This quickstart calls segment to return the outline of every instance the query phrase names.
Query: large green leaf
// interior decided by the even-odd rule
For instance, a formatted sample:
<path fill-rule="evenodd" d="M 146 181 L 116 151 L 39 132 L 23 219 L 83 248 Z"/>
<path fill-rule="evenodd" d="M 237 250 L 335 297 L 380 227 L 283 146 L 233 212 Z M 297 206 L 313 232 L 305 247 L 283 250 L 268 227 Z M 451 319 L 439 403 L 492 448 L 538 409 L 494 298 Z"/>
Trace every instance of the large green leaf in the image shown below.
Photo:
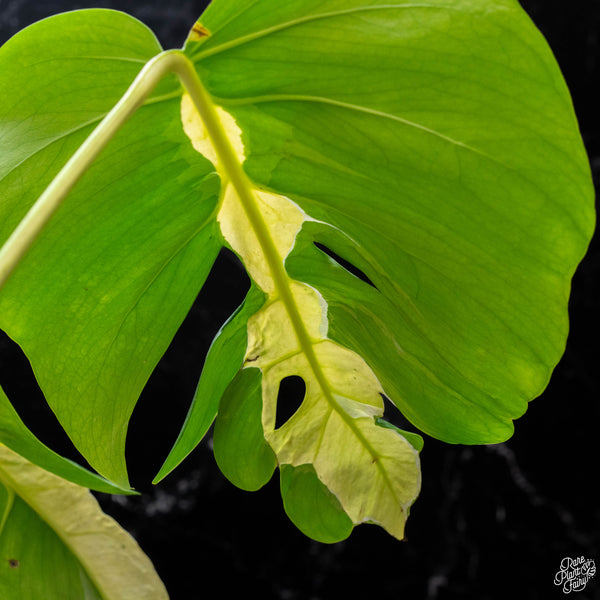
<path fill-rule="evenodd" d="M 202 284 L 220 246 L 227 245 L 240 256 L 254 284 L 245 303 L 223 328 L 212 345 L 187 421 L 159 476 L 164 476 L 193 449 L 208 428 L 224 398 L 215 427 L 215 454 L 225 473 L 239 486 L 254 490 L 267 480 L 276 461 L 281 467 L 284 503 L 291 519 L 309 535 L 330 542 L 347 536 L 353 524 L 376 521 L 398 538 L 420 485 L 419 439 L 383 422 L 384 394 L 422 431 L 449 442 L 486 443 L 508 439 L 516 419 L 543 389 L 565 346 L 569 281 L 590 240 L 593 225 L 591 176 L 568 92 L 548 46 L 515 0 L 432 0 L 426 3 L 355 0 L 215 0 L 192 31 L 184 52 L 208 91 L 208 121 L 200 119 L 194 100 L 169 79 L 159 87 L 85 175 L 9 281 L 0 298 L 0 325 L 25 349 L 50 404 L 79 449 L 99 472 L 124 486 L 126 480 L 123 450 L 127 422 L 139 392 Z M 144 62 L 159 51 L 153 37 L 139 23 L 117 12 L 89 11 L 52 18 L 16 36 L 0 51 L 0 83 L 7 92 L 0 102 L 0 140 L 8 150 L 0 160 L 0 196 L 4 239 L 97 120 L 120 96 Z M 275 427 L 279 383 L 288 375 L 300 375 L 307 385 L 303 404 L 283 426 Z M 352 275 L 330 256 L 340 257 L 364 272 L 373 286 Z"/>
<path fill-rule="evenodd" d="M 430 3 L 280 2 L 212 2 L 185 49 L 216 102 L 236 119 L 229 130 L 244 163 L 274 238 L 281 236 L 282 222 L 292 223 L 289 243 L 280 248 L 290 279 L 305 282 L 319 291 L 321 308 L 311 306 L 310 293 L 296 301 L 308 329 L 321 320 L 327 338 L 363 357 L 386 393 L 415 425 L 432 435 L 450 442 L 487 443 L 507 440 L 529 400 L 541 393 L 564 348 L 567 329 L 566 304 L 571 276 L 585 249 L 593 228 L 593 195 L 587 163 L 567 89 L 548 47 L 516 2 L 434 2 Z M 309 399 L 316 378 L 309 368 L 281 356 L 300 355 L 276 299 L 281 291 L 267 282 L 256 241 L 239 234 L 250 229 L 239 206 L 227 209 L 227 196 L 219 217 L 224 236 L 240 255 L 253 279 L 274 298 L 250 320 L 247 361 L 263 369 L 263 430 L 281 464 L 319 463 L 310 441 L 330 438 L 334 447 L 325 460 L 339 473 L 348 471 L 338 448 L 352 448 L 329 431 L 331 402 Z M 274 401 L 279 380 L 289 374 L 302 374 L 310 391 L 299 412 L 279 431 L 274 430 Z M 351 514 L 351 498 L 342 496 L 362 478 L 374 497 L 383 489 L 358 456 L 352 456 L 353 479 L 335 483 L 322 469 L 316 471 Z M 360 268 L 376 286 L 367 286 L 325 255 L 315 241 Z M 187 130 L 203 154 L 218 163 L 198 126 Z M 320 365 L 337 365 L 347 372 L 350 362 L 338 348 L 331 359 L 319 355 Z M 251 455 L 238 431 L 237 444 L 245 450 L 228 462 L 240 465 Z M 365 451 L 371 440 L 353 432 L 354 444 Z M 384 475 L 412 470 L 398 464 L 383 468 Z M 387 489 L 411 489 L 404 481 Z M 274 354 L 263 364 L 265 348 Z M 359 523 L 362 506 L 351 517 Z M 374 441 L 366 454 L 377 455 Z M 356 386 L 347 396 L 357 400 Z M 316 328 L 308 337 L 320 340 Z"/>
<path fill-rule="evenodd" d="M 467 443 L 498 442 L 512 434 L 512 419 L 524 413 L 527 401 L 540 394 L 564 349 L 567 326 L 566 300 L 573 270 L 586 248 L 593 226 L 593 196 L 589 168 L 565 84 L 549 49 L 516 1 L 445 0 L 422 3 L 331 0 L 327 2 L 213 2 L 201 22 L 213 34 L 187 47 L 215 100 L 233 114 L 244 134 L 247 158 L 244 167 L 257 184 L 292 198 L 312 217 L 335 226 L 306 223 L 302 233 L 307 238 L 286 266 L 292 277 L 316 286 L 328 302 L 329 336 L 364 356 L 392 399 L 419 428 L 446 441 Z M 377 293 L 337 271 L 309 243 L 316 240 L 360 267 L 377 286 Z"/>
<path fill-rule="evenodd" d="M 0 444 L 0 597 L 4 600 L 114 600 L 166 600 L 168 596 L 150 561 L 132 538 L 109 517 L 104 514 L 89 491 L 49 473 L 30 463 Z"/>
<path fill-rule="evenodd" d="M 209 271 L 221 244 L 214 214 L 219 186 L 210 164 L 191 150 L 179 123 L 178 85 L 171 80 L 162 85 L 112 142 L 75 189 L 3 291 L 0 301 L 0 324 L 20 344 L 30 360 L 46 398 L 76 446 L 99 472 L 123 486 L 127 486 L 124 452 L 127 423 L 142 388 L 186 314 Z M 18 34 L 3 47 L 0 71 L 0 138 L 2 145 L 0 168 L 2 214 L 0 238 L 5 239 L 45 187 L 96 124 L 119 99 L 145 62 L 161 50 L 154 37 L 143 25 L 125 14 L 111 11 L 85 11 L 56 16 L 39 23 Z"/>

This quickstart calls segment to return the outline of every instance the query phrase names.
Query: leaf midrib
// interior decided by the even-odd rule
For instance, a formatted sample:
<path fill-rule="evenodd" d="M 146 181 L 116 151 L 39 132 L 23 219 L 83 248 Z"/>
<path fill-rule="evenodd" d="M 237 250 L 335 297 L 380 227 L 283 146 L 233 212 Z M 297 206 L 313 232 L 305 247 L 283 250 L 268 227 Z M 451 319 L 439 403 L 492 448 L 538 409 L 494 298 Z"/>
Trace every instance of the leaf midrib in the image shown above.
<path fill-rule="evenodd" d="M 259 208 L 255 195 L 255 188 L 250 181 L 243 167 L 216 111 L 214 100 L 204 87 L 195 70 L 192 62 L 184 54 L 179 54 L 182 68 L 190 77 L 187 86 L 195 106 L 203 122 L 227 181 L 234 189 L 256 237 L 271 275 L 276 292 L 272 300 L 280 299 L 285 308 L 300 346 L 326 401 L 340 416 L 362 446 L 373 458 L 375 464 L 392 496 L 397 501 L 399 500 L 386 470 L 381 463 L 379 454 L 349 415 L 344 410 L 335 399 L 332 389 L 315 353 L 311 339 L 292 291 L 291 281 L 270 231 Z"/>

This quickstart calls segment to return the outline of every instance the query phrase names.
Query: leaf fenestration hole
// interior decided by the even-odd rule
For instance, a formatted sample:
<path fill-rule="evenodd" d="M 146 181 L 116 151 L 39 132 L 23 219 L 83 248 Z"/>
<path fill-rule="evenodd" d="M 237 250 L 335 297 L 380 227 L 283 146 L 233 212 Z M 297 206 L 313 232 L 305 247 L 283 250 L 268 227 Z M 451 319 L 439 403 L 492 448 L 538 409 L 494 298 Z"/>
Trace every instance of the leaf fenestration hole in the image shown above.
<path fill-rule="evenodd" d="M 353 275 L 365 283 L 376 289 L 377 289 L 375 285 L 366 274 L 352 263 L 343 258 L 324 245 L 318 242 L 313 242 L 315 246 L 334 261 L 340 266 Z"/>
<path fill-rule="evenodd" d="M 306 386 L 302 377 L 296 375 L 292 375 L 281 380 L 279 388 L 277 400 L 275 429 L 278 429 L 286 423 L 295 413 L 301 405 L 306 393 Z"/>

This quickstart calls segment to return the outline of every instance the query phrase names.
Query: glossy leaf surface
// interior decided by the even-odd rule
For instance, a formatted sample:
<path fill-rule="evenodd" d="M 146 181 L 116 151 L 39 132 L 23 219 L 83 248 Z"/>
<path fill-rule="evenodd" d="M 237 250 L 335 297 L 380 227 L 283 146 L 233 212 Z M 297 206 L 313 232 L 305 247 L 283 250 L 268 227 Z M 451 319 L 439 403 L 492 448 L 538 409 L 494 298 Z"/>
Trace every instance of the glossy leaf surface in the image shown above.
<path fill-rule="evenodd" d="M 587 246 L 593 229 L 593 197 L 589 169 L 567 89 L 549 48 L 515 0 L 432 0 L 426 3 L 353 0 L 214 0 L 193 31 L 184 51 L 209 93 L 216 125 L 227 141 L 225 151 L 212 138 L 189 96 L 170 78 L 158 88 L 79 183 L 0 295 L 0 324 L 25 350 L 52 407 L 79 449 L 99 472 L 123 486 L 127 483 L 123 452 L 127 422 L 141 389 L 203 283 L 221 245 L 235 250 L 254 282 L 247 300 L 214 340 L 184 429 L 158 477 L 163 477 L 197 445 L 222 405 L 215 427 L 215 454 L 225 473 L 239 486 L 254 490 L 268 480 L 276 462 L 281 468 L 284 503 L 291 519 L 310 536 L 329 542 L 345 538 L 355 523 L 376 522 L 401 539 L 408 510 L 420 488 L 419 439 L 382 423 L 384 393 L 420 431 L 452 443 L 492 443 L 507 439 L 528 401 L 541 393 L 565 347 L 569 281 Z M 144 62 L 160 50 L 150 33 L 131 18 L 109 11 L 87 11 L 50 19 L 18 35 L 0 51 L 0 84 L 10 92 L 0 101 L 0 140 L 9 150 L 0 160 L 4 239 L 92 126 L 115 103 Z M 279 381 L 291 375 L 302 376 L 307 387 L 303 404 L 284 425 L 275 427 Z M 67 81 L 78 82 L 72 94 L 31 93 Z M 246 173 L 237 180 L 223 152 Z M 359 270 L 372 285 L 344 269 L 345 260 Z"/>

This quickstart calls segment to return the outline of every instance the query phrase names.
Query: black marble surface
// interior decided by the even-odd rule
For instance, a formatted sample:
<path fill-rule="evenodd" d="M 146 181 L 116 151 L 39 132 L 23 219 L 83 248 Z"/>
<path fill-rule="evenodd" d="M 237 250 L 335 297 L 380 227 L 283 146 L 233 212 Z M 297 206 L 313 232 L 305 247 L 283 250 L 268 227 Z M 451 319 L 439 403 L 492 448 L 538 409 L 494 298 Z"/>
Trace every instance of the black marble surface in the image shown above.
<path fill-rule="evenodd" d="M 600 563 L 600 506 L 597 493 L 600 447 L 598 436 L 600 387 L 598 337 L 600 261 L 597 236 L 574 279 L 570 308 L 571 331 L 566 352 L 544 394 L 530 404 L 527 414 L 516 422 L 515 435 L 505 444 L 478 447 L 450 446 L 427 438 L 422 456 L 423 489 L 407 523 L 407 542 L 396 542 L 377 526 L 359 526 L 347 541 L 331 546 L 318 544 L 302 536 L 283 514 L 276 476 L 261 492 L 245 493 L 228 484 L 215 465 L 208 437 L 182 466 L 156 488 L 149 484 L 176 436 L 189 404 L 204 354 L 214 334 L 243 296 L 248 281 L 232 257 L 223 255 L 182 328 L 151 379 L 133 416 L 127 452 L 133 484 L 144 493 L 138 498 L 100 496 L 101 505 L 137 538 L 152 560 L 175 600 L 258 596 L 266 600 L 333 600 L 351 598 L 448 600 L 461 599 L 498 600 L 517 595 L 534 599 L 562 598 L 564 594 L 552 582 L 564 556 L 584 556 Z M 600 174 L 600 126 L 596 86 L 600 78 L 600 2 L 596 0 L 523 0 L 523 4 L 551 44 L 570 87 L 596 180 Z M 190 0 L 169 3 L 130 1 L 99 2 L 0 0 L 0 43 L 31 22 L 60 11 L 93 6 L 115 8 L 129 12 L 151 26 L 165 47 L 179 47 L 206 3 Z M 27 370 L 27 364 L 6 339 L 0 337 L 0 378 L 26 422 L 42 439 L 66 455 L 73 455 L 69 442 L 43 404 Z M 600 573 L 575 597 L 581 600 L 600 599 Z"/>

